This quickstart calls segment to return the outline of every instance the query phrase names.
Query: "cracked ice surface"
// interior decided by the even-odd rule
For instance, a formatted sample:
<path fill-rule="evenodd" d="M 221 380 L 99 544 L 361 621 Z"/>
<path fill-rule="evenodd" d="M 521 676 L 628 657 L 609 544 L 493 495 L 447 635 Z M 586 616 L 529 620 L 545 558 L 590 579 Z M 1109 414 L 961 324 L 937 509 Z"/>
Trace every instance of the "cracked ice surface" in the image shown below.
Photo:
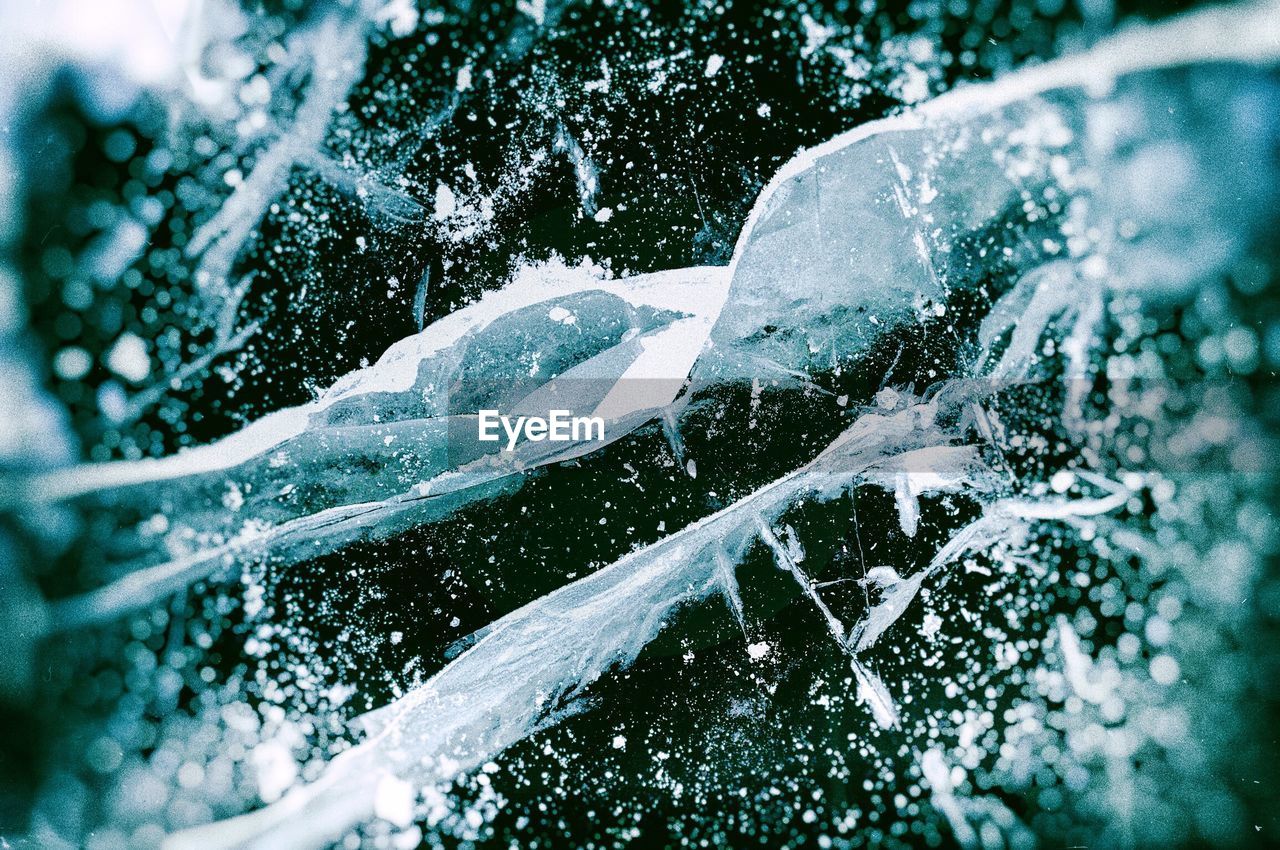
<path fill-rule="evenodd" d="M 609 234 L 638 222 L 618 188 L 635 165 L 578 114 L 551 114 L 542 137 L 443 172 L 453 133 L 494 103 L 494 81 L 531 62 L 526 119 L 572 98 L 540 52 L 573 43 L 560 4 L 521 4 L 492 47 L 454 55 L 438 70 L 445 89 L 407 108 L 381 88 L 464 13 L 395 1 L 257 18 L 217 3 L 188 22 L 199 61 L 177 58 L 186 88 L 133 75 L 129 83 L 169 113 L 136 136 L 173 141 L 131 161 L 138 137 L 105 130 L 102 151 L 112 162 L 168 161 L 122 221 L 90 207 L 126 237 L 178 198 L 205 212 L 166 227 L 137 265 L 186 271 L 188 306 L 171 334 L 120 332 L 95 350 L 54 321 L 56 393 L 39 382 L 41 333 L 22 333 L 20 279 L 60 279 L 66 305 L 84 300 L 68 248 L 30 248 L 17 204 L 5 209 L 3 355 L 16 377 L 0 425 L 4 464 L 5 696 L 27 718 L 60 707 L 25 799 L 34 843 L 200 847 L 439 846 L 444 843 L 798 842 L 986 847 L 1075 841 L 1125 846 L 1269 839 L 1271 749 L 1257 741 L 1272 649 L 1274 290 L 1280 40 L 1275 3 L 1205 9 L 1160 23 L 1129 23 L 1091 48 L 926 97 L 952 84 L 930 32 L 881 43 L 812 9 L 778 12 L 804 34 L 795 60 L 840 70 L 827 95 L 849 105 L 882 85 L 912 107 L 868 121 L 788 158 L 731 219 L 715 195 L 680 193 L 702 224 L 683 263 L 635 259 L 672 239 L 648 227 L 612 243 Z M 649 94 L 721 82 L 755 61 L 661 48 L 675 59 L 593 58 L 579 80 L 583 96 L 606 98 L 642 71 Z M 608 419 L 607 441 L 522 443 L 514 453 L 476 440 L 476 414 L 487 407 L 538 416 L 562 406 Z M 378 282 L 345 303 L 350 276 L 407 234 L 440 252 L 425 268 L 377 267 Z M 497 280 L 458 300 L 468 267 L 490 271 L 520 213 L 517 196 L 537 209 Z M 306 336 L 334 329 L 334 351 L 378 342 L 347 369 L 307 360 Z M 538 229 L 558 214 L 596 241 L 569 249 Z M 301 400 L 270 388 L 310 362 L 312 395 Z M 106 433 L 85 424 L 83 391 L 92 382 Z M 29 150 L 4 147 L 15 177 L 35 173 Z M 112 275 L 157 289 L 128 257 Z"/>

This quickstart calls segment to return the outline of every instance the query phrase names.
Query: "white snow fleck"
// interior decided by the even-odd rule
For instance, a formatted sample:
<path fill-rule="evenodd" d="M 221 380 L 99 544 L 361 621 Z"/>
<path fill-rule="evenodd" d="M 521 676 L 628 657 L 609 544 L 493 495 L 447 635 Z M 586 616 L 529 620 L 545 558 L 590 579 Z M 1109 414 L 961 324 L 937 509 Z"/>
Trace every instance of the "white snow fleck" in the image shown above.
<path fill-rule="evenodd" d="M 374 801 L 374 812 L 376 816 L 401 828 L 408 827 L 413 821 L 415 792 L 410 784 L 391 775 L 385 775 L 378 781 Z"/>
<path fill-rule="evenodd" d="M 150 372 L 150 362 L 148 357 L 146 343 L 137 335 L 126 332 L 116 342 L 107 355 L 107 365 L 110 370 L 126 380 L 136 383 L 145 379 Z"/>
<path fill-rule="evenodd" d="M 1060 494 L 1067 492 L 1074 485 L 1076 478 L 1075 474 L 1069 471 L 1061 470 L 1052 475 L 1049 482 L 1053 491 Z"/>
<path fill-rule="evenodd" d="M 1153 679 L 1160 684 L 1169 685 L 1177 681 L 1180 675 L 1180 668 L 1176 660 L 1168 654 L 1161 654 L 1152 659 L 1150 663 L 1150 672 Z"/>
<path fill-rule="evenodd" d="M 929 81 L 926 72 L 914 65 L 906 65 L 901 70 L 901 75 L 897 81 L 897 86 L 900 96 L 905 103 L 912 104 L 925 100 L 929 94 Z"/>
<path fill-rule="evenodd" d="M 395 37 L 403 37 L 412 33 L 418 24 L 419 13 L 413 0 L 390 0 L 375 13 L 374 20 L 381 25 L 387 26 Z"/>
<path fill-rule="evenodd" d="M 607 93 L 610 88 L 612 77 L 612 73 L 607 61 L 602 58 L 600 62 L 601 76 L 599 79 L 586 82 L 583 87 L 585 91 Z"/>
<path fill-rule="evenodd" d="M 254 748 L 250 756 L 250 762 L 253 768 L 259 796 L 265 802 L 269 803 L 279 799 L 288 788 L 296 781 L 298 774 L 297 765 L 289 749 L 281 741 L 271 740 L 263 743 Z"/>
<path fill-rule="evenodd" d="M 122 421 L 127 411 L 127 400 L 124 390 L 117 381 L 106 381 L 100 386 L 97 395 L 97 402 L 100 410 L 107 419 L 114 422 Z"/>
<path fill-rule="evenodd" d="M 85 376 L 92 367 L 92 358 L 86 350 L 77 346 L 70 346 L 59 351 L 55 357 L 53 366 L 56 374 L 64 380 L 77 380 Z"/>
<path fill-rule="evenodd" d="M 545 20 L 546 8 L 546 0 L 518 0 L 517 5 L 518 10 L 532 19 L 539 26 L 543 24 Z"/>
<path fill-rule="evenodd" d="M 455 194 L 451 188 L 443 183 L 439 183 L 436 190 L 434 206 L 434 215 L 437 220 L 442 220 L 454 215 L 457 210 L 457 202 Z"/>

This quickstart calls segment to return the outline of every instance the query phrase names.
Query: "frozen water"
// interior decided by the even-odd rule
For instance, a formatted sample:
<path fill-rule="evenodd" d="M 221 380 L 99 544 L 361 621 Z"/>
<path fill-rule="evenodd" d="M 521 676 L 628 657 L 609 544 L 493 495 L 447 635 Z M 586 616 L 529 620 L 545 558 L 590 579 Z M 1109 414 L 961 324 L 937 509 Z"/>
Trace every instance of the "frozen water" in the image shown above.
<path fill-rule="evenodd" d="M 487 191 L 474 164 L 416 182 L 404 176 L 451 119 L 484 125 L 478 92 L 563 19 L 563 3 L 524 3 L 489 53 L 453 57 L 439 71 L 448 88 L 419 129 L 360 148 L 361 123 L 395 102 L 352 95 L 454 14 L 398 0 L 303 13 L 257 43 L 246 12 L 224 8 L 199 60 L 169 55 L 161 65 L 189 82 L 171 115 L 224 185 L 162 260 L 140 236 L 155 223 L 145 202 L 86 251 L 81 281 L 69 254 L 45 248 L 25 267 L 25 211 L 0 191 L 0 393 L 4 694 L 39 693 L 35 662 L 105 634 L 101 653 L 130 664 L 67 686 L 72 706 L 107 704 L 111 719 L 64 737 L 77 752 L 39 790 L 33 840 L 202 847 L 416 846 L 420 840 L 482 842 L 504 805 L 526 812 L 512 829 L 521 838 L 536 807 L 504 799 L 545 780 L 552 821 L 575 771 L 602 771 L 594 805 L 628 827 L 627 783 L 698 808 L 700 829 L 725 799 L 798 840 L 933 843 L 943 831 L 962 847 L 1025 846 L 1091 818 L 1117 846 L 1170 843 L 1155 822 L 1228 845 L 1244 837 L 1257 803 L 1222 776 L 1263 774 L 1238 745 L 1258 730 L 1242 646 L 1265 634 L 1274 533 L 1265 375 L 1280 359 L 1275 333 L 1239 307 L 1267 290 L 1280 180 L 1280 16 L 1274 3 L 1205 9 L 1159 24 L 1131 24 L 1093 48 L 925 99 L 941 83 L 934 44 L 922 34 L 882 48 L 903 58 L 886 87 L 912 106 L 799 152 L 755 194 L 733 250 L 638 274 L 616 259 L 521 257 L 463 307 L 436 292 L 439 274 L 503 239 L 502 196 L 557 168 L 568 195 L 561 214 L 603 241 L 636 225 L 613 181 L 639 158 L 607 152 L 556 74 L 544 74 L 547 143 Z M 265 404 L 225 436 L 152 457 L 79 463 L 65 412 L 89 375 L 114 447 L 130 422 L 213 371 L 233 384 L 262 365 L 246 353 L 304 298 L 261 311 L 250 266 L 293 243 L 269 230 L 280 221 L 327 237 L 314 199 L 330 191 L 376 222 L 413 223 L 446 251 L 439 265 L 360 290 L 413 304 L 408 334 L 299 404 Z M 47 391 L 25 330 L 23 275 L 59 280 L 62 302 L 164 262 L 189 265 L 196 344 L 142 336 L 107 315 L 98 347 L 54 321 L 60 396 Z M 511 453 L 475 438 L 479 410 L 541 417 L 561 407 L 607 419 L 606 439 L 521 444 Z M 797 61 L 837 68 L 843 91 L 870 78 L 843 23 L 804 11 Z M 727 85 L 756 59 L 724 52 L 688 54 L 682 87 Z M 611 98 L 634 65 L 611 56 L 593 64 L 581 97 Z M 383 584 L 378 559 L 389 550 L 413 567 L 409 594 Z M 689 179 L 706 246 L 729 232 Z M 651 730 L 618 695 L 665 699 Z M 0 179 L 17 184 L 17 149 L 0 137 Z M 1115 9 L 1083 7 L 1086 30 L 1110 29 Z M 196 190 L 181 180 L 153 194 L 161 208 Z M 112 789 L 97 815 L 80 803 L 100 781 Z M 658 61 L 644 87 L 661 90 L 677 72 Z M 788 776 L 767 755 L 773 745 L 804 765 Z M 763 120 L 782 109 L 765 94 L 747 110 Z M 580 748 L 591 766 L 560 758 L 553 744 Z M 134 69 L 130 84 L 161 92 L 150 72 Z M 361 256 L 385 233 L 352 237 Z M 1202 799 L 1204 815 L 1161 799 Z M 288 201 L 308 185 L 305 216 Z M 19 113 L 0 91 L 0 117 Z"/>

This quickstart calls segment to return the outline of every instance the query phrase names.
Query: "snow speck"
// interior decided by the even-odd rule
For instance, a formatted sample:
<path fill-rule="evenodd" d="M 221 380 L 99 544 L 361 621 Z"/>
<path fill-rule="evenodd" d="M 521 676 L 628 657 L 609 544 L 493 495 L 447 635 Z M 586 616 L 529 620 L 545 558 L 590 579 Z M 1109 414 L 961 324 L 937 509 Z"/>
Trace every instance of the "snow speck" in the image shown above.
<path fill-rule="evenodd" d="M 594 221 L 601 223 L 607 222 L 612 218 L 613 210 L 609 206 L 598 210 L 594 216 Z"/>
<path fill-rule="evenodd" d="M 1167 654 L 1155 656 L 1150 663 L 1150 672 L 1153 679 L 1157 682 L 1164 685 L 1170 685 L 1178 680 L 1180 673 L 1180 668 L 1176 660 Z"/>
<path fill-rule="evenodd" d="M 113 422 L 121 421 L 125 416 L 127 408 L 127 399 L 123 389 L 117 381 L 107 381 L 100 386 L 97 395 L 97 403 L 104 417 Z"/>
<path fill-rule="evenodd" d="M 901 70 L 900 76 L 896 82 L 900 97 L 906 104 L 915 104 L 927 99 L 930 93 L 928 76 L 926 72 L 914 65 L 906 65 Z"/>
<path fill-rule="evenodd" d="M 626 736 L 621 735 L 616 735 L 614 738 L 612 743 L 614 748 L 620 750 L 625 750 L 627 742 Z"/>
<path fill-rule="evenodd" d="M 239 486 L 234 482 L 228 482 L 227 488 L 222 497 L 222 504 L 228 510 L 233 512 L 238 511 L 242 508 L 245 502 L 245 497 Z"/>
<path fill-rule="evenodd" d="M 89 371 L 92 366 L 92 358 L 86 350 L 79 347 L 74 346 L 61 349 L 55 357 L 53 366 L 56 374 L 64 380 L 77 380 L 84 377 Z"/>
<path fill-rule="evenodd" d="M 287 747 L 279 741 L 267 741 L 255 747 L 250 756 L 250 762 L 253 768 L 259 796 L 265 802 L 269 803 L 279 799 L 288 788 L 296 781 L 298 774 L 297 765 Z"/>
<path fill-rule="evenodd" d="M 131 333 L 125 333 L 116 342 L 107 355 L 107 365 L 110 370 L 124 379 L 135 383 L 144 380 L 150 372 L 150 365 L 145 342 L 139 337 Z"/>
<path fill-rule="evenodd" d="M 375 19 L 378 23 L 387 27 L 395 37 L 403 37 L 409 35 L 416 29 L 419 19 L 419 13 L 413 0 L 391 0 L 381 7 L 375 14 Z"/>
<path fill-rule="evenodd" d="M 456 196 L 450 187 L 440 182 L 437 187 L 435 197 L 435 206 L 434 211 L 435 217 L 439 220 L 447 218 L 451 216 L 456 212 L 457 206 Z"/>
<path fill-rule="evenodd" d="M 562 324 L 569 325 L 576 324 L 577 318 L 571 311 L 559 306 L 551 308 L 548 312 L 548 318 L 552 321 Z"/>
<path fill-rule="evenodd" d="M 723 65 L 724 60 L 722 56 L 717 54 L 713 54 L 708 58 L 704 73 L 705 77 L 710 78 L 714 77 Z"/>
<path fill-rule="evenodd" d="M 402 829 L 413 822 L 414 792 L 411 784 L 389 775 L 383 777 L 378 783 L 375 793 L 374 808 L 376 816 Z"/>
<path fill-rule="evenodd" d="M 546 0 L 518 0 L 517 5 L 518 11 L 530 17 L 537 25 L 543 25 L 546 13 Z"/>
<path fill-rule="evenodd" d="M 771 645 L 766 642 L 751 643 L 747 648 L 748 654 L 753 661 L 757 661 L 766 657 L 771 651 Z"/>
<path fill-rule="evenodd" d="M 1054 492 L 1061 494 L 1067 492 L 1074 484 L 1076 480 L 1075 474 L 1069 471 L 1061 470 L 1052 475 L 1049 483 Z"/>

